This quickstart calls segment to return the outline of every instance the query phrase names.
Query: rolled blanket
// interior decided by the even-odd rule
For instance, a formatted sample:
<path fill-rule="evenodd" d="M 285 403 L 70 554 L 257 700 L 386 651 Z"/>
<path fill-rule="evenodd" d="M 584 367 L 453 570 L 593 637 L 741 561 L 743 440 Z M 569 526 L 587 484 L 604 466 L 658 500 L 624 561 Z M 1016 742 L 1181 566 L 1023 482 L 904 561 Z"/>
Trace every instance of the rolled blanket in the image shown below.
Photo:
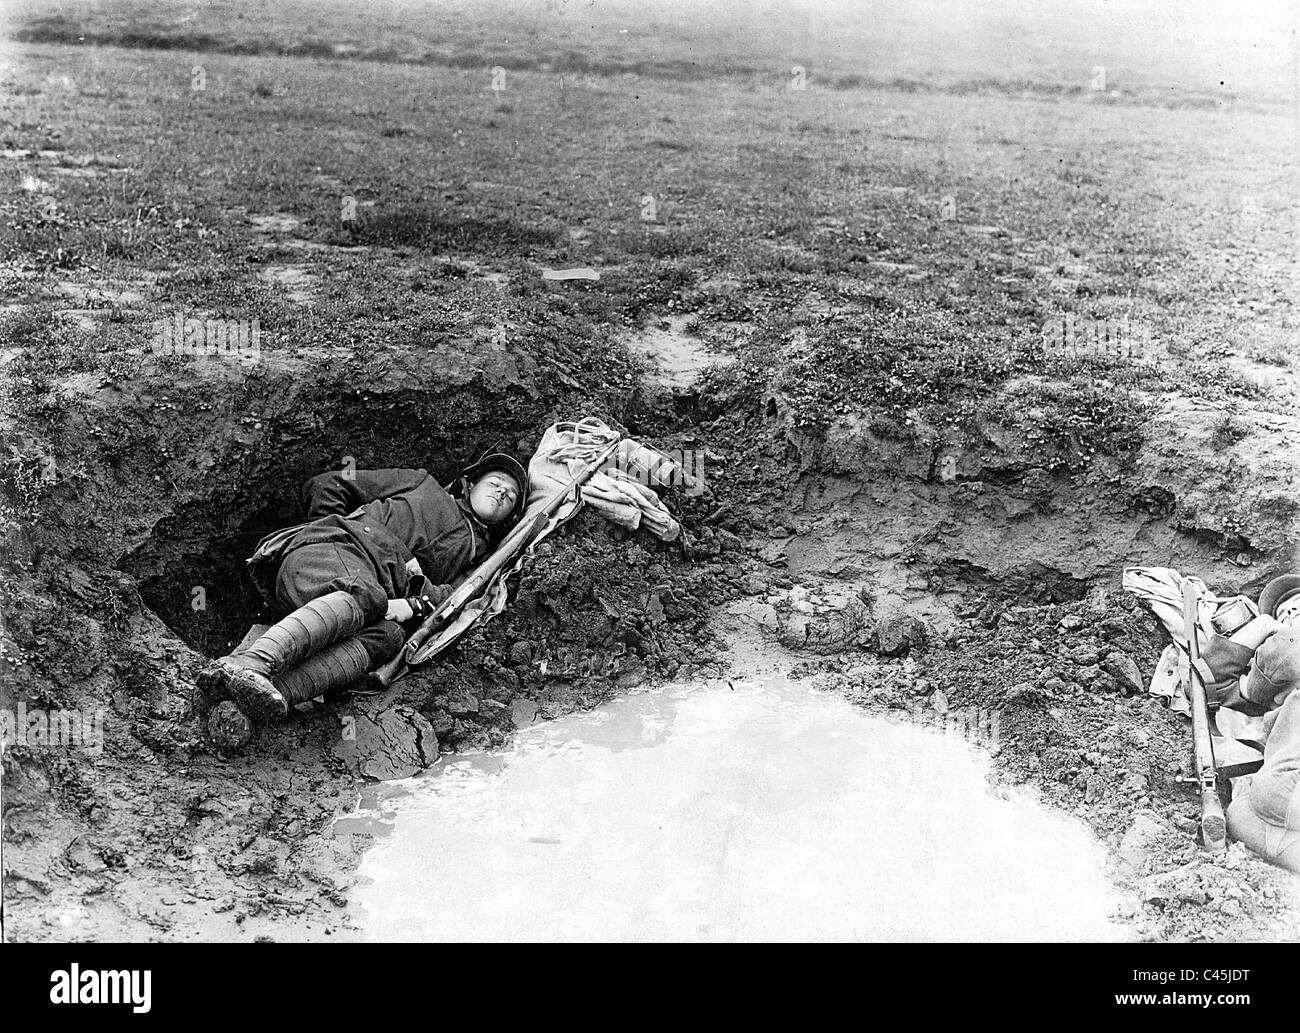
<path fill-rule="evenodd" d="M 580 500 L 616 524 L 634 530 L 643 527 L 662 540 L 672 541 L 680 534 L 681 527 L 649 484 L 690 483 L 689 476 L 682 467 L 651 447 L 625 438 L 615 455 L 581 486 Z M 546 432 L 528 468 L 531 491 L 535 498 L 543 499 L 562 484 L 597 451 L 610 430 L 592 419 L 569 424 L 556 424 Z"/>

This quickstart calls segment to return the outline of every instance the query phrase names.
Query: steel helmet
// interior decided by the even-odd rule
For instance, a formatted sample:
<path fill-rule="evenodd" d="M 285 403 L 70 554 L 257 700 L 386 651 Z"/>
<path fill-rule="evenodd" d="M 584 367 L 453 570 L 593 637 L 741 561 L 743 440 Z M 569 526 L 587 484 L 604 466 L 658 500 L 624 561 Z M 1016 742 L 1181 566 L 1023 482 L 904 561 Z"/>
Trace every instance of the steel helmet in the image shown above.
<path fill-rule="evenodd" d="M 1300 575 L 1290 574 L 1277 577 L 1268 582 L 1261 595 L 1258 604 L 1260 611 L 1271 616 L 1276 616 L 1277 607 L 1300 591 Z"/>
<path fill-rule="evenodd" d="M 527 506 L 528 494 L 528 475 L 523 466 L 512 456 L 502 453 L 490 453 L 484 455 L 476 462 L 462 471 L 459 477 L 462 495 L 468 499 L 469 487 L 489 472 L 500 471 L 509 474 L 520 486 L 514 508 L 509 517 L 497 526 L 503 530 L 509 529 L 521 518 Z"/>

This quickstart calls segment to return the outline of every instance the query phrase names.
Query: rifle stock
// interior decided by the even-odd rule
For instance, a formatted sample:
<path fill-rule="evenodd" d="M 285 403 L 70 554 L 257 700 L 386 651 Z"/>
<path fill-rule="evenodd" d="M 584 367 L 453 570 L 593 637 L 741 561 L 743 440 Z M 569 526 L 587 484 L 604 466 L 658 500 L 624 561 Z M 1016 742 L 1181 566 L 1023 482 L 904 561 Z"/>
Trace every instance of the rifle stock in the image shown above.
<path fill-rule="evenodd" d="M 1226 821 L 1217 789 L 1217 773 L 1210 734 L 1205 685 L 1198 667 L 1200 654 L 1197 632 L 1197 607 L 1198 593 L 1193 586 L 1185 582 L 1182 589 L 1185 632 L 1188 641 L 1189 665 L 1188 698 L 1192 716 L 1195 777 L 1200 795 L 1202 843 L 1208 851 L 1217 852 L 1226 848 Z"/>

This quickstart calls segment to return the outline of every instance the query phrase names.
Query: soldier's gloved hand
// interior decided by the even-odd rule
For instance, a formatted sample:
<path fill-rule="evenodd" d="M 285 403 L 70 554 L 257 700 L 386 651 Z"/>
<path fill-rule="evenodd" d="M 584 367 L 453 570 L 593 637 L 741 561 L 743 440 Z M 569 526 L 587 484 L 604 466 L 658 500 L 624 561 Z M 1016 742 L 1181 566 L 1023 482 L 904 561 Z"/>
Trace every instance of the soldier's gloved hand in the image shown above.
<path fill-rule="evenodd" d="M 423 595 L 390 600 L 385 619 L 403 623 L 412 620 L 423 620 L 432 614 L 436 608 L 452 591 L 448 585 L 430 586 L 429 591 Z"/>
<path fill-rule="evenodd" d="M 389 599 L 388 608 L 384 619 L 400 623 L 404 623 L 413 617 L 414 611 L 410 601 L 406 599 Z"/>

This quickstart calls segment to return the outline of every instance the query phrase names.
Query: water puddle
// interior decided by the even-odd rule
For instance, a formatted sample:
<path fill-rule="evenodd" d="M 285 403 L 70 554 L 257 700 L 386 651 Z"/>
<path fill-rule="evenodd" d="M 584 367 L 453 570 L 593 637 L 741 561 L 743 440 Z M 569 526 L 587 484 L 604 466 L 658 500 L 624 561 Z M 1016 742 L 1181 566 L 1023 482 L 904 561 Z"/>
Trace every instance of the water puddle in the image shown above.
<path fill-rule="evenodd" d="M 375 940 L 962 940 L 1113 939 L 1124 935 L 1106 919 L 1114 900 L 1101 872 L 1101 848 L 1081 824 L 1022 797 L 997 798 L 984 782 L 988 759 L 960 738 L 868 715 L 840 697 L 776 678 L 763 681 L 676 686 L 630 696 L 595 710 L 522 730 L 509 750 L 444 758 L 425 776 L 390 785 L 348 821 L 378 836 L 363 862 L 353 901 L 362 935 Z"/>

